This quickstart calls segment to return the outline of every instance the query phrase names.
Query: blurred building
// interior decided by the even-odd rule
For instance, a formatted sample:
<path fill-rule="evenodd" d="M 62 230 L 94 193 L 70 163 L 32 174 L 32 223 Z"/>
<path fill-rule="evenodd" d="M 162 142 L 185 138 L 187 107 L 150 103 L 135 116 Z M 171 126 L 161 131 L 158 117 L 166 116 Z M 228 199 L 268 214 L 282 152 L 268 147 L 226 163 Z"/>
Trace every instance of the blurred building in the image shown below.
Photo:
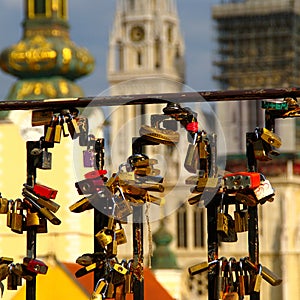
<path fill-rule="evenodd" d="M 220 1 L 220 5 L 213 5 L 212 16 L 215 22 L 216 34 L 215 38 L 217 50 L 214 59 L 215 72 L 213 77 L 221 89 L 246 89 L 292 87 L 299 85 L 299 47 L 298 43 L 299 37 L 299 1 L 288 1 L 267 0 L 261 1 L 253 0 L 229 1 Z M 235 154 L 245 151 L 245 138 L 240 138 L 244 132 L 253 131 L 256 126 L 264 126 L 264 121 L 260 102 L 229 103 L 222 103 L 217 105 L 217 112 L 225 133 L 229 141 L 227 149 L 229 154 Z M 294 152 L 296 148 L 296 120 L 287 120 L 283 122 L 279 121 L 276 130 L 282 137 L 283 141 L 282 152 Z"/>
<path fill-rule="evenodd" d="M 212 16 L 216 30 L 216 53 L 213 61 L 215 68 L 214 78 L 219 84 L 220 89 L 250 89 L 292 87 L 299 85 L 299 47 L 300 1 L 254 0 L 233 1 L 227 0 L 220 2 L 212 7 Z M 276 191 L 275 201 L 259 207 L 260 261 L 282 277 L 283 281 L 282 285 L 274 288 L 263 281 L 262 298 L 267 299 L 288 299 L 300 294 L 299 288 L 296 283 L 299 279 L 295 263 L 299 261 L 299 247 L 298 243 L 299 235 L 299 207 L 296 203 L 299 196 L 299 162 L 298 157 L 299 141 L 299 121 L 295 119 L 276 120 L 276 131 L 282 139 L 281 155 L 268 162 L 260 162 L 257 169 L 268 177 Z M 253 132 L 256 127 L 264 127 L 264 114 L 259 101 L 218 103 L 216 108 L 227 142 L 227 170 L 232 171 L 246 170 L 245 156 L 246 142 L 245 132 Z"/>

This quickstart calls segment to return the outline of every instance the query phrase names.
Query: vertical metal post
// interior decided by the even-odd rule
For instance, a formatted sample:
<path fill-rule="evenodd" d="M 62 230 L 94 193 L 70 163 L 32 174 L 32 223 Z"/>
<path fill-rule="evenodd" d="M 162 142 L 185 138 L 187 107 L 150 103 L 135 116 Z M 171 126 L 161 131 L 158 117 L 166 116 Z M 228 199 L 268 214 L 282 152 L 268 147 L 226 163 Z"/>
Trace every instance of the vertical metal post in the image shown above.
<path fill-rule="evenodd" d="M 206 207 L 207 211 L 207 230 L 208 238 L 207 236 L 208 252 L 208 262 L 218 259 L 218 244 L 217 221 L 217 211 L 219 200 L 218 193 Z M 219 300 L 216 298 L 217 282 L 217 275 L 214 270 L 213 272 L 208 272 L 208 300 Z"/>
<path fill-rule="evenodd" d="M 134 267 L 136 267 L 140 268 L 139 263 L 143 262 L 143 206 L 135 206 L 137 207 L 133 207 L 133 253 Z M 134 276 L 133 281 L 133 286 L 134 300 L 143 300 L 144 298 L 144 281 L 143 270 L 140 270 L 142 273 L 140 277 Z"/>
<path fill-rule="evenodd" d="M 143 230 L 143 206 L 137 206 L 133 208 L 133 222 L 132 226 L 133 238 L 133 253 L 134 267 L 140 267 L 139 264 L 141 262 L 143 263 L 143 254 L 144 256 L 143 249 L 144 245 Z M 139 276 L 140 278 L 136 276 L 133 277 L 133 286 L 134 300 L 144 300 L 144 283 L 143 268 L 141 271 L 143 276 Z M 141 138 L 133 138 L 132 147 L 132 153 L 135 154 L 139 153 L 143 153 L 143 147 L 147 142 Z"/>
<path fill-rule="evenodd" d="M 217 221 L 217 210 L 220 203 L 220 196 L 217 192 L 209 203 L 206 207 L 207 211 L 207 234 L 208 262 L 214 261 L 214 260 L 218 259 L 218 248 L 219 240 L 218 242 Z M 209 136 L 210 142 L 210 154 L 211 164 L 209 172 L 209 177 L 217 177 L 217 135 L 214 133 Z M 218 300 L 217 293 L 216 294 L 217 288 L 217 277 L 216 270 L 211 271 L 213 272 L 208 272 L 208 300 Z"/>
<path fill-rule="evenodd" d="M 35 157 L 31 154 L 32 149 L 41 147 L 40 146 L 40 142 L 32 141 L 27 141 L 26 143 L 27 159 L 27 176 L 26 183 L 31 186 L 35 185 L 36 177 L 36 168 L 34 162 Z M 27 243 L 26 256 L 32 258 L 36 258 L 36 226 L 32 226 L 28 228 L 27 233 Z M 36 277 L 33 277 L 33 279 L 29 281 L 28 279 L 26 282 L 26 300 L 35 300 L 36 298 Z"/>
<path fill-rule="evenodd" d="M 94 209 L 94 253 L 99 252 L 103 252 L 103 248 L 98 242 L 95 236 L 98 232 L 108 224 L 108 216 L 101 211 L 95 208 Z M 104 139 L 97 139 L 95 143 L 95 151 L 97 147 L 97 149 L 95 157 L 95 169 L 99 170 L 103 170 L 104 168 Z M 97 283 L 103 276 L 103 270 L 96 268 L 94 271 L 94 290 L 96 287 Z"/>
<path fill-rule="evenodd" d="M 258 209 L 257 205 L 255 206 L 249 206 L 248 209 L 249 216 L 248 231 L 248 249 L 250 261 L 254 263 L 259 264 L 259 242 L 258 219 Z M 253 143 L 251 141 L 255 140 L 255 133 L 250 132 L 246 134 L 246 151 L 248 171 L 251 172 L 257 172 L 257 163 L 256 159 L 254 155 Z M 260 300 L 260 292 L 255 292 L 250 295 L 250 300 Z"/>

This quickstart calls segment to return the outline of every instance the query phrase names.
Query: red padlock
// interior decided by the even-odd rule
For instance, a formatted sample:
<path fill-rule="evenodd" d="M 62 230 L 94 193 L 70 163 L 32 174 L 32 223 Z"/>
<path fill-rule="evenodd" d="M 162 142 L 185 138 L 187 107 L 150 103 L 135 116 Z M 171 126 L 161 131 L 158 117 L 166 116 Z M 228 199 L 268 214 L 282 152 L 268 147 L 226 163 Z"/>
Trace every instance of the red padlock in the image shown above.
<path fill-rule="evenodd" d="M 224 181 L 224 187 L 228 190 L 239 190 L 247 188 L 250 189 L 256 189 L 260 184 L 260 173 L 252 172 L 235 172 L 237 173 L 233 173 L 226 175 L 223 177 Z"/>
<path fill-rule="evenodd" d="M 36 259 L 35 259 L 28 257 L 24 257 L 23 260 L 23 264 L 26 268 L 29 271 L 38 274 L 46 274 L 48 269 L 48 267 L 43 261 Z"/>
<path fill-rule="evenodd" d="M 88 179 L 94 179 L 99 177 L 103 177 L 102 176 L 107 174 L 107 170 L 95 170 L 90 172 L 89 172 L 84 175 L 85 178 Z"/>
<path fill-rule="evenodd" d="M 49 199 L 55 199 L 58 191 L 49 187 L 36 183 L 35 184 L 32 190 L 35 194 L 41 197 L 43 197 Z"/>

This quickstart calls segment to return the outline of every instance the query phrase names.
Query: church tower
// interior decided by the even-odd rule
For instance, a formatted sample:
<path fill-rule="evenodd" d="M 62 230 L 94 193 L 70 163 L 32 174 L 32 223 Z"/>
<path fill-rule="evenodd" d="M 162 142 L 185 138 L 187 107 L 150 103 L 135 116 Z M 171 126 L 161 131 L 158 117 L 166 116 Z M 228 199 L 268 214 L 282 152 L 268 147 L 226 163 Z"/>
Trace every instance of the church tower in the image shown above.
<path fill-rule="evenodd" d="M 184 42 L 181 34 L 175 0 L 117 0 L 115 17 L 112 30 L 110 34 L 107 70 L 107 76 L 110 86 L 110 95 L 149 94 L 160 93 L 177 93 L 182 91 L 185 80 L 184 48 Z M 132 138 L 140 136 L 139 131 L 142 124 L 150 125 L 150 116 L 154 114 L 162 114 L 164 105 L 153 104 L 149 105 L 120 106 L 112 109 L 111 116 L 111 146 L 112 170 L 117 171 L 120 164 L 126 161 L 132 153 Z M 166 185 L 171 182 L 165 178 L 178 173 L 178 161 L 174 160 L 176 155 L 172 155 L 173 146 L 160 145 L 152 147 L 146 147 L 146 153 L 151 158 L 158 158 L 158 167 L 164 179 Z M 181 274 L 181 270 L 168 269 L 161 272 L 173 272 L 168 283 L 160 280 L 162 284 L 168 285 L 173 280 L 174 286 L 179 286 L 178 280 L 180 276 L 174 277 L 175 272 Z M 144 240 L 145 258 L 149 260 L 148 251 L 150 254 L 150 242 L 145 233 Z M 171 217 L 168 225 L 172 227 L 171 234 L 175 234 L 175 218 Z M 160 269 L 166 269 L 159 261 L 155 266 L 157 270 L 156 275 L 161 274 Z M 128 242 L 123 248 L 127 255 L 131 255 L 131 246 Z M 131 227 L 125 225 L 128 236 L 132 236 Z M 159 224 L 150 219 L 153 231 Z M 157 213 L 162 216 L 166 213 Z"/>
<path fill-rule="evenodd" d="M 175 0 L 117 0 L 115 18 L 109 40 L 109 47 L 107 71 L 107 75 L 110 86 L 110 94 L 115 95 L 177 92 L 181 91 L 185 76 L 184 57 L 184 43 L 181 35 Z M 113 164 L 115 168 L 131 154 L 131 137 L 137 136 L 141 121 L 138 116 L 142 116 L 144 123 L 149 113 L 162 113 L 162 107 L 157 105 L 153 107 L 149 105 L 145 107 L 118 107 L 111 116 L 112 121 L 111 136 Z"/>
<path fill-rule="evenodd" d="M 113 29 L 110 36 L 109 47 L 108 74 L 108 80 L 112 89 L 112 93 L 116 94 L 120 93 L 124 94 L 123 90 L 120 91 L 115 85 L 122 82 L 138 78 L 143 78 L 142 83 L 143 88 L 139 87 L 134 87 L 130 88 L 130 83 L 126 89 L 126 93 L 156 93 L 170 91 L 174 92 L 179 91 L 175 82 L 184 83 L 184 45 L 179 26 L 179 21 L 174 0 L 118 0 Z M 153 79 L 159 79 L 159 87 Z M 146 76 L 151 78 L 146 80 Z"/>

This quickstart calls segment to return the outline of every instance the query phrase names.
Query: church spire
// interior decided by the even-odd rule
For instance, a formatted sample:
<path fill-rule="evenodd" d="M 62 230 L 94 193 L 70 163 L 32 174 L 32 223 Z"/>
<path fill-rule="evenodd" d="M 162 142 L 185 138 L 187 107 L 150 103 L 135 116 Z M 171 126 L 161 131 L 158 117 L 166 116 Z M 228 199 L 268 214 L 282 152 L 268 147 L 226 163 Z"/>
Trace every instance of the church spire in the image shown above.
<path fill-rule="evenodd" d="M 9 93 L 7 99 L 29 99 L 63 97 L 74 97 L 83 95 L 81 88 L 73 82 L 74 80 L 89 73 L 93 70 L 94 60 L 88 51 L 84 48 L 78 47 L 75 43 L 70 40 L 67 8 L 68 0 L 24 0 L 24 9 L 23 36 L 20 42 L 5 49 L 0 56 L 0 66 L 4 71 L 13 75 L 19 78 Z"/>
<path fill-rule="evenodd" d="M 183 83 L 185 70 L 184 63 L 184 44 L 179 25 L 179 21 L 174 0 L 118 0 L 113 29 L 110 36 L 109 56 L 108 65 L 108 79 L 111 85 L 135 78 L 154 76 Z"/>

